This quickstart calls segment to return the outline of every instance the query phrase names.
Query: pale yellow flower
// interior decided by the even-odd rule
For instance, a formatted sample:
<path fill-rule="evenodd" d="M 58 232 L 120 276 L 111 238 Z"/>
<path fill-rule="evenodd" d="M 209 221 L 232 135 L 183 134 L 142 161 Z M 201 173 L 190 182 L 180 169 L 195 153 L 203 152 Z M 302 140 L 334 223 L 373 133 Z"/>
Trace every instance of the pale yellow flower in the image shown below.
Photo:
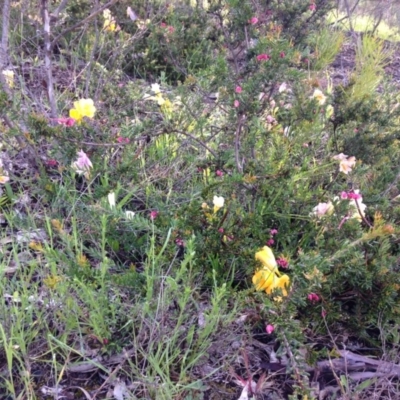
<path fill-rule="evenodd" d="M 2 73 L 5 78 L 5 80 L 10 89 L 14 87 L 14 72 L 11 70 L 3 70 Z"/>
<path fill-rule="evenodd" d="M 344 173 L 347 174 L 353 170 L 351 169 L 355 166 L 356 162 L 356 158 L 353 156 L 354 157 L 350 157 L 346 160 L 343 160 L 341 161 L 339 166 L 339 170 Z"/>
<path fill-rule="evenodd" d="M 214 196 L 213 200 L 214 208 L 214 213 L 215 213 L 224 206 L 224 198 L 221 196 Z"/>
<path fill-rule="evenodd" d="M 326 101 L 326 97 L 322 91 L 316 88 L 313 94 L 312 98 L 317 100 L 320 105 L 326 104 L 325 103 Z"/>
<path fill-rule="evenodd" d="M 112 192 L 108 194 L 108 200 L 110 208 L 112 209 L 116 207 L 116 201 L 115 194 L 116 193 Z"/>
<path fill-rule="evenodd" d="M 256 260 L 261 262 L 264 268 L 268 269 L 270 271 L 275 271 L 277 268 L 277 263 L 273 253 L 270 247 L 266 246 L 264 246 L 262 250 L 257 252 L 256 251 L 255 258 Z"/>

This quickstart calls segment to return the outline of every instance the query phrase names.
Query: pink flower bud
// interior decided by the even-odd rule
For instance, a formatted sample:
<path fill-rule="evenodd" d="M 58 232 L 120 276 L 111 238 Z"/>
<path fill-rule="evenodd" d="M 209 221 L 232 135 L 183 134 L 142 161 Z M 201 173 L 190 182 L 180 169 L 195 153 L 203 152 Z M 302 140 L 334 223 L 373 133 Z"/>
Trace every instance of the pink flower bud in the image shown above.
<path fill-rule="evenodd" d="M 240 106 L 240 102 L 238 100 L 234 100 L 234 107 L 237 108 Z"/>
<path fill-rule="evenodd" d="M 277 258 L 276 261 L 279 267 L 280 265 L 280 267 L 285 269 L 287 268 L 289 264 L 287 260 L 284 258 Z"/>
<path fill-rule="evenodd" d="M 235 92 L 239 94 L 240 93 L 242 92 L 242 88 L 239 86 L 238 85 L 235 89 Z"/>
<path fill-rule="evenodd" d="M 268 61 L 270 58 L 270 56 L 264 53 L 262 54 L 261 54 L 256 57 L 257 61 Z"/>
<path fill-rule="evenodd" d="M 322 309 L 321 314 L 322 318 L 325 318 L 327 314 L 327 311 L 324 309 Z"/>
<path fill-rule="evenodd" d="M 252 17 L 249 21 L 250 24 L 254 25 L 258 23 L 258 18 L 256 17 Z"/>
<path fill-rule="evenodd" d="M 273 239 L 269 239 L 266 243 L 267 246 L 271 246 L 274 245 L 275 241 Z"/>
<path fill-rule="evenodd" d="M 215 174 L 217 175 L 215 176 L 221 177 L 225 174 L 220 170 L 216 170 Z"/>
<path fill-rule="evenodd" d="M 275 328 L 272 324 L 268 324 L 266 327 L 266 330 L 267 334 L 270 334 L 274 332 Z"/>
<path fill-rule="evenodd" d="M 157 217 L 159 213 L 158 211 L 151 211 L 150 214 L 150 219 L 153 220 L 156 218 L 157 218 Z"/>
<path fill-rule="evenodd" d="M 310 302 L 315 303 L 319 301 L 320 299 L 320 297 L 315 293 L 309 293 L 307 297 L 309 301 L 312 301 Z"/>
<path fill-rule="evenodd" d="M 278 233 L 278 230 L 276 229 L 271 229 L 270 232 L 271 235 L 274 235 Z"/>
<path fill-rule="evenodd" d="M 222 227 L 218 229 L 218 232 L 222 234 L 223 232 L 224 234 L 224 227 L 223 229 Z"/>
<path fill-rule="evenodd" d="M 342 191 L 340 196 L 342 200 L 348 199 L 348 193 L 344 191 Z"/>
<path fill-rule="evenodd" d="M 280 58 L 284 58 L 285 56 L 285 52 L 280 52 Z"/>

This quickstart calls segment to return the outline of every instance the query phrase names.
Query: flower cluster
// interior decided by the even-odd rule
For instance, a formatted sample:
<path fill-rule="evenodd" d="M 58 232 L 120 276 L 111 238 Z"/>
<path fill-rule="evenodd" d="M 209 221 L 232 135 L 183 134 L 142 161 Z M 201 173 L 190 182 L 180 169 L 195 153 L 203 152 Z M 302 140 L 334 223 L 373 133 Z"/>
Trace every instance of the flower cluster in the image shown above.
<path fill-rule="evenodd" d="M 348 200 L 349 202 L 349 212 L 344 221 L 350 219 L 356 219 L 361 222 L 365 215 L 365 211 L 367 207 L 363 202 L 362 196 L 358 189 L 353 191 L 347 192 L 343 191 L 340 196 L 340 199 L 336 196 L 334 199 L 335 202 L 340 202 L 340 200 Z M 319 219 L 323 217 L 328 215 L 332 215 L 334 211 L 334 204 L 330 201 L 325 203 L 320 203 L 314 207 L 310 215 L 319 218 Z"/>
<path fill-rule="evenodd" d="M 104 9 L 103 14 L 104 20 L 103 29 L 106 31 L 112 32 L 120 30 L 120 27 L 116 24 L 116 20 L 115 19 L 112 15 L 110 10 L 108 9 Z"/>
<path fill-rule="evenodd" d="M 290 279 L 288 275 L 282 274 L 278 271 L 278 265 L 272 251 L 268 246 L 264 246 L 263 249 L 255 254 L 255 259 L 261 262 L 262 268 L 255 272 L 252 281 L 257 291 L 264 290 L 268 294 L 272 294 L 276 289 L 280 289 L 283 296 L 288 296 L 288 287 L 290 284 Z M 283 297 L 278 296 L 273 298 L 276 301 L 281 301 Z"/>

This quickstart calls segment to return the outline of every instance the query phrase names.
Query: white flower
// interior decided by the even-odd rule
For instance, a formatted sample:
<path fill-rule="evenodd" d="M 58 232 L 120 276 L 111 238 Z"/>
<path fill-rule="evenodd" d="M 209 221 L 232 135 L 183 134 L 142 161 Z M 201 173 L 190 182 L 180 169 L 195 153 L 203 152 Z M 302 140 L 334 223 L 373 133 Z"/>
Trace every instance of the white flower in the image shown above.
<path fill-rule="evenodd" d="M 160 85 L 156 83 L 151 85 L 151 89 L 154 94 L 158 94 L 161 93 L 160 86 Z"/>
<path fill-rule="evenodd" d="M 279 93 L 281 93 L 285 91 L 286 91 L 287 87 L 287 86 L 286 82 L 283 82 L 279 87 Z"/>
<path fill-rule="evenodd" d="M 224 206 L 224 198 L 221 196 L 214 196 L 213 199 L 214 209 L 214 213 L 215 213 L 221 208 Z"/>
<path fill-rule="evenodd" d="M 321 90 L 317 89 L 316 88 L 313 94 L 312 99 L 316 99 L 320 105 L 326 104 L 325 103 L 326 101 L 326 97 Z"/>
<path fill-rule="evenodd" d="M 112 192 L 108 194 L 108 201 L 111 209 L 115 208 L 116 206 L 115 194 L 116 193 Z"/>
<path fill-rule="evenodd" d="M 315 208 L 314 206 L 312 213 L 311 212 L 310 216 L 315 216 L 318 218 L 320 218 L 326 215 L 332 215 L 333 211 L 334 211 L 334 207 L 331 201 L 330 201 L 326 203 L 319 203 Z"/>
<path fill-rule="evenodd" d="M 340 161 L 339 168 L 339 170 L 347 175 L 350 171 L 351 172 L 356 163 L 356 158 L 353 156 L 350 157 L 342 153 L 341 153 L 337 155 L 332 158 Z"/>
<path fill-rule="evenodd" d="M 125 211 L 125 216 L 128 220 L 132 220 L 134 218 L 135 214 L 135 212 L 131 211 L 127 210 L 129 211 Z"/>

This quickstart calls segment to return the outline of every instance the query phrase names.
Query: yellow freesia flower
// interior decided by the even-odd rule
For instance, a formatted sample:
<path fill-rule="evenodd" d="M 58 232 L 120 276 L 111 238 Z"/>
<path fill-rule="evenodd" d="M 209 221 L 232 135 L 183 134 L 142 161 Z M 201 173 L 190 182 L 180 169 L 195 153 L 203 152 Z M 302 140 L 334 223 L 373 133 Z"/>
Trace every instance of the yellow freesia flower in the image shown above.
<path fill-rule="evenodd" d="M 274 290 L 281 289 L 282 294 L 285 298 L 288 294 L 288 290 L 287 289 L 290 284 L 290 280 L 289 276 L 285 274 L 281 275 L 278 270 L 276 261 L 272 251 L 268 246 L 264 246 L 262 250 L 256 253 L 255 258 L 263 264 L 263 268 L 255 272 L 253 276 L 252 281 L 257 291 L 264 290 L 268 295 L 272 294 Z M 282 301 L 282 297 L 278 296 L 273 298 L 276 301 Z"/>
<path fill-rule="evenodd" d="M 75 102 L 74 103 L 74 108 L 70 110 L 69 115 L 72 118 L 78 122 L 76 123 L 81 123 L 81 122 L 84 117 L 93 118 L 96 111 L 96 108 L 92 99 L 81 99 Z"/>
<path fill-rule="evenodd" d="M 277 263 L 275 259 L 274 255 L 272 251 L 268 246 L 264 246 L 263 249 L 255 254 L 255 259 L 263 264 L 264 267 L 270 271 L 273 271 L 277 269 Z"/>

